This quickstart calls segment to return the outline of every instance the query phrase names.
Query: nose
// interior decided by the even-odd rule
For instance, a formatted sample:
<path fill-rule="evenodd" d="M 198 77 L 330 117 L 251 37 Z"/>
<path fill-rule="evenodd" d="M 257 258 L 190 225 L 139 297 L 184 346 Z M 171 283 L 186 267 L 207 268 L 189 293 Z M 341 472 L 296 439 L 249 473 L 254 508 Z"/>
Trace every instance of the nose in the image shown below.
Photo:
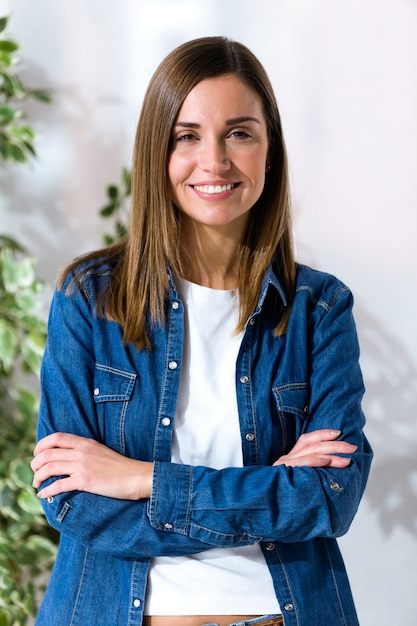
<path fill-rule="evenodd" d="M 230 169 L 231 161 L 226 148 L 225 141 L 214 139 L 212 140 L 204 141 L 201 146 L 200 153 L 200 166 L 202 170 L 215 174 L 221 173 Z"/>

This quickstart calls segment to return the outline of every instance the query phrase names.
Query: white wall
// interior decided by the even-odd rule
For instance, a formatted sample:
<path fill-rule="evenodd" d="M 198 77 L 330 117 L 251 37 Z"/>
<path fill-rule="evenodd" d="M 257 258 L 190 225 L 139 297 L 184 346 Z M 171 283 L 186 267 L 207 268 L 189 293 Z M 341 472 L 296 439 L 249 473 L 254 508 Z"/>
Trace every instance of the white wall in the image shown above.
<path fill-rule="evenodd" d="M 2 181 L 1 229 L 18 235 L 39 259 L 39 274 L 51 282 L 59 265 L 78 253 L 101 245 L 100 234 L 110 226 L 96 215 L 105 200 L 104 186 L 118 180 L 121 166 L 130 162 L 134 131 L 144 89 L 158 62 L 176 45 L 188 39 L 207 34 L 225 34 L 246 43 L 265 64 L 274 85 L 282 113 L 289 151 L 294 193 L 296 240 L 299 260 L 336 274 L 350 285 L 356 296 L 356 317 L 362 348 L 362 363 L 368 391 L 365 407 L 368 418 L 367 432 L 376 454 L 368 490 L 350 533 L 341 542 L 350 573 L 362 626 L 392 623 L 415 626 L 417 611 L 413 603 L 417 585 L 415 562 L 417 555 L 417 430 L 414 426 L 417 402 L 416 212 L 417 192 L 417 0 L 243 0 L 0 0 L 0 15 L 12 11 L 11 32 L 22 45 L 22 70 L 27 83 L 52 89 L 54 100 L 48 107 L 33 103 L 28 110 L 41 136 L 38 161 L 29 170 L 9 171 Z"/>

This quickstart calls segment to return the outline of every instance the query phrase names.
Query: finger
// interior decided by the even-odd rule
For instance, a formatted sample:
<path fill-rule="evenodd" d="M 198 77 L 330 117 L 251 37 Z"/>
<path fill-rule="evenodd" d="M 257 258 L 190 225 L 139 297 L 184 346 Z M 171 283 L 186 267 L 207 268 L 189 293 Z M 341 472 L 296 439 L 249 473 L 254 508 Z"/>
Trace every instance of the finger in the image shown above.
<path fill-rule="evenodd" d="M 38 492 L 37 495 L 39 499 L 44 499 L 58 495 L 63 493 L 72 491 L 79 490 L 79 487 L 77 486 L 76 481 L 73 477 L 64 477 L 66 478 L 59 479 L 54 482 Z"/>
<path fill-rule="evenodd" d="M 306 454 L 306 451 L 311 454 L 333 455 L 340 454 L 353 454 L 357 449 L 357 445 L 351 444 L 349 442 L 341 441 L 328 441 L 324 442 L 319 442 L 310 444 L 304 447 L 302 451 L 298 452 L 298 454 Z"/>
<path fill-rule="evenodd" d="M 67 449 L 57 448 L 53 448 L 44 450 L 36 455 L 31 462 L 31 467 L 34 472 L 39 471 L 42 467 L 46 465 L 57 461 L 66 462 L 72 462 L 76 457 L 76 452 L 71 448 Z"/>
<path fill-rule="evenodd" d="M 310 443 L 309 445 L 305 445 L 297 449 L 296 446 L 286 455 L 282 455 L 273 465 L 280 464 L 283 459 L 286 464 L 296 465 L 300 465 L 300 460 L 302 465 L 305 459 L 321 459 L 330 457 L 339 458 L 344 458 L 335 455 L 351 455 L 357 450 L 357 446 L 343 441 L 333 441 L 331 442 L 326 442 Z M 316 466 L 316 464 L 311 465 L 309 462 L 309 466 Z"/>
<path fill-rule="evenodd" d="M 34 454 L 35 456 L 46 450 L 54 448 L 74 448 L 81 444 L 86 438 L 71 433 L 57 432 L 44 437 L 37 444 L 34 450 Z"/>
<path fill-rule="evenodd" d="M 68 461 L 64 462 L 51 462 L 44 465 L 37 471 L 35 472 L 32 485 L 37 488 L 46 480 L 53 477 L 64 476 L 73 474 L 75 470 L 75 465 L 71 462 Z"/>
<path fill-rule="evenodd" d="M 297 443 L 285 457 L 303 457 L 307 455 L 325 455 L 348 454 L 352 454 L 357 450 L 357 446 L 344 441 L 317 441 L 308 442 L 305 440 L 297 442 Z"/>
<path fill-rule="evenodd" d="M 279 458 L 273 465 L 275 466 L 284 465 L 288 467 L 302 467 L 321 468 L 325 467 L 344 468 L 349 466 L 351 462 L 350 457 L 345 457 L 326 455 L 319 455 L 306 455 L 297 457 L 285 456 Z"/>
<path fill-rule="evenodd" d="M 299 437 L 292 449 L 292 451 L 296 452 L 301 451 L 315 443 L 320 443 L 324 441 L 333 441 L 339 437 L 342 431 L 337 430 L 325 429 L 321 429 L 315 431 L 304 433 Z"/>
<path fill-rule="evenodd" d="M 341 434 L 341 430 L 329 429 L 321 429 L 313 431 L 302 434 L 298 440 L 307 443 L 312 443 L 322 441 L 332 441 L 338 438 Z"/>

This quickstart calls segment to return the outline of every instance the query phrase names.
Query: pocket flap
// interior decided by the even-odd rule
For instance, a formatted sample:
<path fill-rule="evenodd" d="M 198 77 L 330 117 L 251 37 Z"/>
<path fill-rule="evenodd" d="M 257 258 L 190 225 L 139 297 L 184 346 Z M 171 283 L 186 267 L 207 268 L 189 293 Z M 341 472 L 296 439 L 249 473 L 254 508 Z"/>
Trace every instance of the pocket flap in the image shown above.
<path fill-rule="evenodd" d="M 94 387 L 93 394 L 95 402 L 114 401 L 127 401 L 130 399 L 134 386 L 136 378 L 136 374 L 97 364 L 95 365 Z"/>
<path fill-rule="evenodd" d="M 273 392 L 276 399 L 278 410 L 284 412 L 288 412 L 296 414 L 301 417 L 305 417 L 308 411 L 309 391 L 307 383 L 291 383 L 289 384 L 273 388 Z"/>

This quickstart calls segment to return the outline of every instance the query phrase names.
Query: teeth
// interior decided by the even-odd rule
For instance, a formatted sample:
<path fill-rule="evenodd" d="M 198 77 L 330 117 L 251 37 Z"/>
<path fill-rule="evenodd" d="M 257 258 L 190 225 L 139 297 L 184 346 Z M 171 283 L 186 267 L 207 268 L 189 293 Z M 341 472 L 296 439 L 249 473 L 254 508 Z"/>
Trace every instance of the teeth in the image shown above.
<path fill-rule="evenodd" d="M 216 194 L 224 192 L 229 191 L 234 187 L 234 184 L 226 184 L 224 185 L 195 185 L 194 188 L 198 191 L 202 193 L 211 194 Z"/>

